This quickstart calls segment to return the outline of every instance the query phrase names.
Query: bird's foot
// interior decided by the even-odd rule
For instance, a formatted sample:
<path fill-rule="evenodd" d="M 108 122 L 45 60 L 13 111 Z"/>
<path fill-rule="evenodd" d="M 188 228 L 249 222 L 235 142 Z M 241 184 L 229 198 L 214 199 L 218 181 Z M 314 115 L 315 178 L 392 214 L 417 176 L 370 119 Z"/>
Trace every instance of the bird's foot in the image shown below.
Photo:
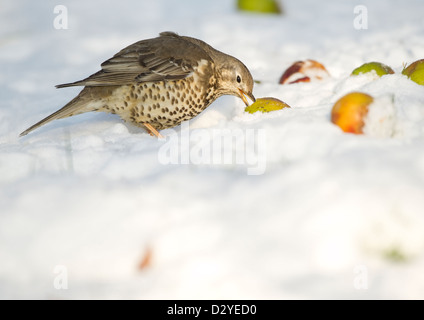
<path fill-rule="evenodd" d="M 156 136 L 157 138 L 162 139 L 164 138 L 155 128 L 148 123 L 143 123 L 143 124 L 147 129 L 148 133 L 152 136 Z"/>

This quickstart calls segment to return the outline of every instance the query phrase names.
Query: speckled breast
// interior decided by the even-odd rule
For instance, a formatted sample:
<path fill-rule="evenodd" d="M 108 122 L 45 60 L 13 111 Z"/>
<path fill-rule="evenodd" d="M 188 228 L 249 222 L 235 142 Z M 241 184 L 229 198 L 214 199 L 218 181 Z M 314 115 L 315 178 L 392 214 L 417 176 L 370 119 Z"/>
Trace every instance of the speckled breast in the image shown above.
<path fill-rule="evenodd" d="M 143 83 L 118 87 L 112 97 L 120 97 L 120 99 L 112 98 L 107 104 L 108 111 L 119 115 L 125 120 L 137 125 L 148 123 L 158 130 L 169 128 L 179 125 L 183 121 L 191 119 L 201 112 L 212 103 L 214 99 L 214 88 L 213 84 L 201 87 L 196 84 L 193 77 L 189 77 L 184 79 L 175 81 L 166 81 Z"/>

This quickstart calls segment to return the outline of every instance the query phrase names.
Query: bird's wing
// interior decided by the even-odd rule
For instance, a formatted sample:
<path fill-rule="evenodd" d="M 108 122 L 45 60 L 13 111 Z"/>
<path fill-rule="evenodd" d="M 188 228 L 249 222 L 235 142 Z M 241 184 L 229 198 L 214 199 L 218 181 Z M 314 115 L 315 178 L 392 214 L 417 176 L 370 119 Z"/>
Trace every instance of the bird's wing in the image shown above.
<path fill-rule="evenodd" d="M 212 60 L 208 53 L 200 46 L 172 32 L 163 32 L 159 37 L 140 41 L 125 48 L 106 61 L 101 65 L 102 69 L 98 72 L 83 80 L 57 86 L 58 88 L 72 86 L 109 86 L 129 84 L 136 82 L 143 82 L 171 80 L 177 80 L 185 78 L 192 74 L 202 62 L 204 60 L 212 62 Z"/>

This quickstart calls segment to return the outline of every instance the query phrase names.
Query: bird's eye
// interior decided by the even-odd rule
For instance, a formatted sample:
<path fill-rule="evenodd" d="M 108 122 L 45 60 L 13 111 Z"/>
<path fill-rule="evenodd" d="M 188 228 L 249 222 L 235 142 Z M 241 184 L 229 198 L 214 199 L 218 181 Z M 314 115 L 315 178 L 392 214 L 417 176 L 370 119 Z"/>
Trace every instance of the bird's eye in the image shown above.
<path fill-rule="evenodd" d="M 241 78 L 238 74 L 236 80 L 238 83 L 241 83 Z"/>

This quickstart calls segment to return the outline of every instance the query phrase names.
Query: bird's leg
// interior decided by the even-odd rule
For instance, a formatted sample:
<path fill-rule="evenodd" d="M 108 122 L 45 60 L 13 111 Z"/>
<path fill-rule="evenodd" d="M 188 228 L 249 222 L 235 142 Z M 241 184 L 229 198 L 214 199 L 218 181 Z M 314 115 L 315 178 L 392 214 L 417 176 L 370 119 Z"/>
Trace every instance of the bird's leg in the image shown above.
<path fill-rule="evenodd" d="M 151 136 L 155 136 L 161 139 L 165 138 L 152 126 L 148 123 L 143 123 L 143 124 L 147 129 L 149 133 Z"/>

